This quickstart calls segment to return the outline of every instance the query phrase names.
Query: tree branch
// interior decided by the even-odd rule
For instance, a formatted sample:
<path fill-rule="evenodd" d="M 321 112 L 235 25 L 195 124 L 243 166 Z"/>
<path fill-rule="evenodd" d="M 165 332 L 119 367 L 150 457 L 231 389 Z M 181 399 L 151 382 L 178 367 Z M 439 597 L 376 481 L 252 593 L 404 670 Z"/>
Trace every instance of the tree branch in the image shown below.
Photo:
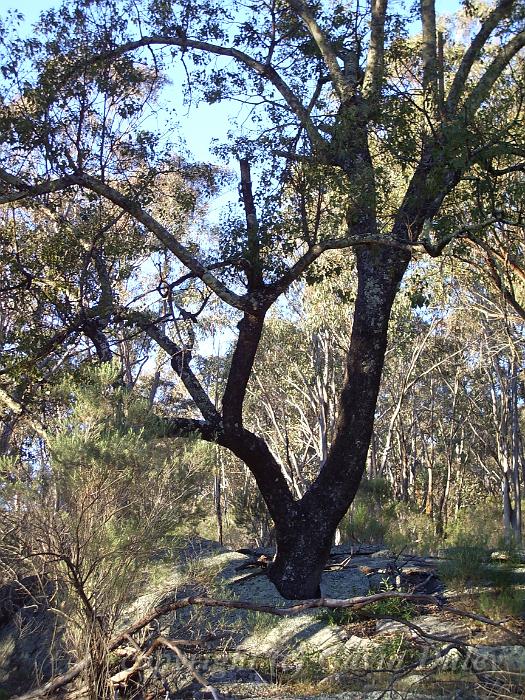
<path fill-rule="evenodd" d="M 238 324 L 239 333 L 232 358 L 226 386 L 222 400 L 223 419 L 225 431 L 235 431 L 243 427 L 243 406 L 247 387 L 252 371 L 256 353 L 259 345 L 264 323 L 264 314 L 256 316 L 245 313 L 242 320 Z"/>
<path fill-rule="evenodd" d="M 496 223 L 501 223 L 501 220 L 496 218 L 492 218 L 482 222 L 470 225 L 466 225 L 455 231 L 440 238 L 436 244 L 432 244 L 428 239 L 421 239 L 415 244 L 423 247 L 426 252 L 432 257 L 438 257 L 449 243 L 459 238 L 469 237 L 475 232 L 486 228 Z"/>
<path fill-rule="evenodd" d="M 353 92 L 352 85 L 345 76 L 338 63 L 336 55 L 329 40 L 316 21 L 308 5 L 300 0 L 288 0 L 288 4 L 295 13 L 300 16 L 318 47 L 322 57 L 327 67 L 337 93 L 343 102 L 351 96 Z"/>
<path fill-rule="evenodd" d="M 114 188 L 103 182 L 86 174 L 79 174 L 71 179 L 77 184 L 93 191 L 109 200 L 131 215 L 155 235 L 196 277 L 201 279 L 217 296 L 231 306 L 243 310 L 247 309 L 248 305 L 245 297 L 241 297 L 230 290 L 221 282 L 183 245 L 160 223 L 129 197 L 124 195 Z"/>
<path fill-rule="evenodd" d="M 250 292 L 263 285 L 262 271 L 260 262 L 259 231 L 259 225 L 254 200 L 252 187 L 250 165 L 248 159 L 240 159 L 241 182 L 240 186 L 246 220 L 248 247 L 248 252 L 251 269 L 247 271 L 248 283 L 248 289 Z"/>
<path fill-rule="evenodd" d="M 425 105 L 430 114 L 434 114 L 438 105 L 437 64 L 436 23 L 435 0 L 420 0 L 420 10 L 423 32 L 422 56 L 423 68 L 423 88 Z"/>
<path fill-rule="evenodd" d="M 0 204 L 15 202 L 24 199 L 60 191 L 69 187 L 74 184 L 73 180 L 70 176 L 66 176 L 52 180 L 47 180 L 37 184 L 33 185 L 28 184 L 20 178 L 11 174 L 3 168 L 0 168 L 0 179 L 18 189 L 13 192 L 6 192 L 0 195 Z"/>
<path fill-rule="evenodd" d="M 500 21 L 510 14 L 515 3 L 515 0 L 501 0 L 490 13 L 482 25 L 478 33 L 465 53 L 457 70 L 449 92 L 446 104 L 446 111 L 449 116 L 453 115 L 457 108 L 462 95 L 464 92 L 467 84 L 467 80 L 474 63 L 478 58 L 485 44 Z"/>
<path fill-rule="evenodd" d="M 128 42 L 117 48 L 94 57 L 98 61 L 107 60 L 142 47 L 155 45 L 176 46 L 182 49 L 191 49 L 232 58 L 248 67 L 262 77 L 266 78 L 282 96 L 290 109 L 297 117 L 305 129 L 314 148 L 319 151 L 320 156 L 323 152 L 326 144 L 304 106 L 277 71 L 271 66 L 257 60 L 240 50 L 182 37 L 148 36 L 135 41 Z"/>
<path fill-rule="evenodd" d="M 468 97 L 465 101 L 464 107 L 466 115 L 471 115 L 475 113 L 489 93 L 494 84 L 515 55 L 525 46 L 525 31 L 521 31 L 512 38 L 499 52 L 477 83 Z"/>
<path fill-rule="evenodd" d="M 221 421 L 221 417 L 201 384 L 189 366 L 189 352 L 170 339 L 157 325 L 155 321 L 138 311 L 123 309 L 118 310 L 119 315 L 128 319 L 143 330 L 150 337 L 164 350 L 170 355 L 172 367 L 180 377 L 183 383 L 205 420 L 216 428 Z"/>
<path fill-rule="evenodd" d="M 274 300 L 287 289 L 321 254 L 327 250 L 333 250 L 359 246 L 363 245 L 378 246 L 383 246 L 411 252 L 412 248 L 411 244 L 401 242 L 390 236 L 379 237 L 347 236 L 343 238 L 326 239 L 309 247 L 307 251 L 276 281 L 266 286 L 266 293 Z"/>
<path fill-rule="evenodd" d="M 363 96 L 373 108 L 379 97 L 383 78 L 384 66 L 385 24 L 388 0 L 372 0 L 371 15 L 371 34 L 368 49 L 367 63 L 363 83 Z"/>
<path fill-rule="evenodd" d="M 174 652 L 178 657 L 181 662 L 190 672 L 203 688 L 203 692 L 211 693 L 213 700 L 220 700 L 219 696 L 217 692 L 198 671 L 190 660 L 174 642 L 160 635 L 154 642 L 155 645 L 161 645 L 165 646 Z"/>

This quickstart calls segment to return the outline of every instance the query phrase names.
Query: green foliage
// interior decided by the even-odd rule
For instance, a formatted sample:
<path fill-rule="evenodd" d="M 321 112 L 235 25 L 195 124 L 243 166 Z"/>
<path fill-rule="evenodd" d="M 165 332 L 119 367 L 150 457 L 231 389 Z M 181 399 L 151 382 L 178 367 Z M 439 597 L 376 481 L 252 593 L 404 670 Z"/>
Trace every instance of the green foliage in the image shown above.
<path fill-rule="evenodd" d="M 401 598 L 386 598 L 366 606 L 366 610 L 370 611 L 375 617 L 388 617 L 397 618 L 405 620 L 411 620 L 415 614 L 415 609 L 413 604 Z"/>
<path fill-rule="evenodd" d="M 256 611 L 247 611 L 245 619 L 245 625 L 255 634 L 266 633 L 275 628 L 279 623 L 280 619 L 278 616 L 267 613 Z"/>
<path fill-rule="evenodd" d="M 484 592 L 480 593 L 476 606 L 481 613 L 492 619 L 501 619 L 507 617 L 522 618 L 525 611 L 525 592 L 509 586 L 497 589 L 495 593 Z"/>
<path fill-rule="evenodd" d="M 351 508 L 339 525 L 343 541 L 352 539 L 369 543 L 385 543 L 387 533 L 391 532 L 396 517 L 395 508 L 390 489 L 385 479 L 363 479 L 358 494 Z"/>
<path fill-rule="evenodd" d="M 390 521 L 390 525 L 385 538 L 385 543 L 395 550 L 401 550 L 405 548 L 410 552 L 422 554 L 436 553 L 442 545 L 442 538 L 436 534 L 435 522 L 426 513 L 422 513 L 411 504 L 400 503 L 395 505 L 395 515 Z"/>
<path fill-rule="evenodd" d="M 398 618 L 406 620 L 410 620 L 415 614 L 415 608 L 413 604 L 402 598 L 396 596 L 391 598 L 385 598 L 374 602 L 364 608 L 364 610 L 370 613 L 375 617 L 389 617 Z M 393 585 L 386 578 L 382 580 L 380 591 L 386 592 L 394 590 Z"/>
<path fill-rule="evenodd" d="M 488 547 L 497 547 L 502 544 L 503 530 L 500 513 L 501 509 L 499 501 L 493 498 L 483 498 L 477 503 L 462 509 L 458 512 L 457 517 L 448 524 L 446 533 L 447 537 L 446 543 L 454 545 L 470 542 Z M 501 547 L 508 551 L 509 543 Z"/>
<path fill-rule="evenodd" d="M 320 621 L 326 623 L 331 626 L 343 626 L 351 624 L 357 621 L 359 618 L 358 614 L 350 608 L 337 608 L 335 609 L 324 609 L 316 614 L 316 618 Z"/>
<path fill-rule="evenodd" d="M 143 404 L 120 385 L 118 365 L 107 364 L 85 369 L 60 390 L 66 409 L 48 441 L 48 462 L 36 466 L 35 477 L 27 484 L 15 482 L 17 508 L 4 511 L 6 534 L 1 561 L 20 568 L 30 561 L 35 571 L 45 570 L 47 577 L 56 580 L 61 610 L 69 621 L 68 630 L 72 646 L 82 654 L 87 645 L 91 650 L 93 625 L 97 624 L 103 637 L 110 635 L 124 607 L 135 598 L 154 555 L 165 543 L 166 536 L 194 520 L 200 513 L 198 494 L 202 489 L 203 471 L 200 467 L 198 453 L 192 455 L 191 444 L 167 444 L 156 437 Z"/>
<path fill-rule="evenodd" d="M 389 635 L 380 641 L 379 646 L 373 651 L 372 658 L 375 662 L 376 666 L 382 669 L 399 669 L 404 665 L 416 661 L 421 655 L 420 649 L 412 643 L 405 633 L 398 633 L 397 634 Z"/>
<path fill-rule="evenodd" d="M 291 680 L 297 679 L 302 683 L 315 683 L 321 680 L 330 672 L 328 659 L 323 657 L 318 649 L 310 648 L 305 648 L 299 659 L 299 669 L 292 675 Z"/>
<path fill-rule="evenodd" d="M 71 408 L 61 422 L 56 433 L 48 442 L 52 473 L 60 508 L 61 527 L 73 534 L 80 524 L 97 513 L 101 520 L 97 529 L 89 539 L 89 547 L 101 552 L 113 552 L 103 559 L 112 559 L 117 551 L 124 552 L 130 547 L 134 549 L 137 569 L 165 534 L 174 530 L 188 517 L 197 515 L 192 501 L 201 477 L 189 459 L 190 446 L 186 444 L 177 451 L 148 433 L 150 418 L 142 403 L 118 384 L 119 370 L 115 364 L 104 364 L 94 369 L 88 368 L 64 389 L 64 395 L 71 391 Z"/>
<path fill-rule="evenodd" d="M 445 550 L 446 561 L 439 565 L 439 573 L 444 580 L 456 585 L 458 584 L 473 583 L 481 581 L 485 576 L 485 564 L 488 560 L 488 553 L 486 547 L 481 544 L 479 539 L 466 536 L 462 538 L 457 538 L 455 545 Z"/>
<path fill-rule="evenodd" d="M 484 567 L 484 578 L 494 590 L 481 592 L 477 604 L 478 609 L 484 614 L 491 618 L 516 617 L 522 617 L 525 612 L 525 591 L 523 587 L 525 580 L 523 570 L 516 571 L 523 567 L 522 558 L 522 552 L 515 540 L 505 542 L 490 563 Z"/>
<path fill-rule="evenodd" d="M 270 546 L 273 542 L 273 524 L 263 499 L 255 484 L 252 476 L 247 474 L 244 480 L 244 488 L 239 488 L 233 491 L 231 499 L 231 514 L 234 524 L 244 535 L 250 541 L 255 542 L 257 546 Z"/>

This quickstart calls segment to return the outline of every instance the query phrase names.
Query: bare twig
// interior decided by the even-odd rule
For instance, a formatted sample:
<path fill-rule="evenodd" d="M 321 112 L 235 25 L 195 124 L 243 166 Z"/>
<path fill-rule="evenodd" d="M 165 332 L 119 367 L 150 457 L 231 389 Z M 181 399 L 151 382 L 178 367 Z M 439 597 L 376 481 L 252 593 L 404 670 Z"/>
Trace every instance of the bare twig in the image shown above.
<path fill-rule="evenodd" d="M 161 645 L 165 646 L 176 653 L 181 662 L 192 674 L 195 678 L 203 687 L 203 689 L 211 694 L 214 700 L 220 700 L 217 692 L 196 669 L 190 660 L 174 642 L 164 637 L 160 637 L 155 640 L 154 645 L 158 646 Z"/>

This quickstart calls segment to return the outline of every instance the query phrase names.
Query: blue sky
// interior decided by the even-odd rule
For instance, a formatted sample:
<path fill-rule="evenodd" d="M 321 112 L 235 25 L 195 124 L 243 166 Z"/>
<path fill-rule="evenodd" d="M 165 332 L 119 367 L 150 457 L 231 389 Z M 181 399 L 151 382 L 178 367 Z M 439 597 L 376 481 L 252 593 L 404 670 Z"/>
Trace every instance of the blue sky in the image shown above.
<path fill-rule="evenodd" d="M 210 147 L 214 138 L 222 142 L 227 141 L 227 133 L 229 125 L 228 118 L 232 116 L 231 105 L 222 104 L 193 106 L 189 111 L 179 104 L 177 110 L 180 123 L 180 131 L 185 139 L 194 157 L 199 160 L 205 160 L 210 159 Z M 9 8 L 15 8 L 23 13 L 28 24 L 35 22 L 42 11 L 49 9 L 60 4 L 59 0 L 3 0 L 4 10 L 0 10 L 1 15 Z M 460 0 L 437 0 L 436 7 L 438 13 L 450 13 L 455 11 L 460 4 Z"/>
<path fill-rule="evenodd" d="M 56 0 L 18 0 L 15 2 L 8 0 L 3 2 L 4 8 L 15 8 L 23 13 L 28 21 L 34 21 L 38 16 L 41 11 L 48 9 L 59 4 Z M 436 6 L 438 13 L 442 13 L 453 12 L 460 4 L 459 0 L 437 0 Z"/>

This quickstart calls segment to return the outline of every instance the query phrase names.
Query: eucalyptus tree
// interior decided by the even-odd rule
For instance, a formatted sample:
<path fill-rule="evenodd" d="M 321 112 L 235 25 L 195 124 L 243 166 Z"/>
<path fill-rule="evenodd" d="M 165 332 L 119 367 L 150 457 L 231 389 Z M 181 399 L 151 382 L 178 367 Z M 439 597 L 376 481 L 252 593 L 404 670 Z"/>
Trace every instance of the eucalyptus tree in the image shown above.
<path fill-rule="evenodd" d="M 195 433 L 230 450 L 251 469 L 275 525 L 277 551 L 269 575 L 281 593 L 290 599 L 315 597 L 336 526 L 355 497 L 365 466 L 385 353 L 390 310 L 415 246 L 437 255 L 465 229 L 456 230 L 442 209 L 474 167 L 481 167 L 496 141 L 511 160 L 521 158 L 512 149 L 514 135 L 486 128 L 490 97 L 504 80 L 507 86 L 517 78 L 512 70 L 525 43 L 525 18 L 521 1 L 503 0 L 483 7 L 467 44 L 454 43 L 445 60 L 442 34 L 437 31 L 435 0 L 420 0 L 421 37 L 410 35 L 412 18 L 397 15 L 387 0 L 373 0 L 362 5 L 282 0 L 249 3 L 201 1 L 102 2 L 95 0 L 69 4 L 43 15 L 37 33 L 28 42 L 4 41 L 3 75 L 6 82 L 14 78 L 2 104 L 3 159 L 0 202 L 17 202 L 19 207 L 51 205 L 66 191 L 80 191 L 95 201 L 108 200 L 187 269 L 183 276 L 162 278 L 158 286 L 170 306 L 182 280 L 191 279 L 237 313 L 238 332 L 220 404 L 212 401 L 192 366 L 193 325 L 199 320 L 195 305 L 184 309 L 185 334 L 172 333 L 173 314 L 159 318 L 140 309 L 122 309 L 112 301 L 112 323 L 127 322 L 143 330 L 171 356 L 171 363 L 193 401 L 196 414 L 172 415 L 162 426 L 165 437 Z M 264 438 L 245 427 L 243 405 L 268 309 L 329 249 L 353 249 L 357 274 L 357 289 L 337 419 L 329 452 L 303 496 L 295 499 L 280 465 Z M 180 225 L 152 205 L 170 162 L 160 154 L 160 140 L 145 131 L 147 107 L 161 90 L 167 67 L 179 59 L 186 70 L 188 95 L 213 102 L 242 100 L 254 117 L 251 131 L 244 140 L 232 138 L 224 147 L 241 158 L 240 194 L 246 222 L 225 224 L 217 241 L 195 237 L 189 241 Z M 250 160 L 263 162 L 262 194 L 258 196 L 251 183 Z M 472 227 L 479 234 L 499 216 L 495 210 Z"/>

